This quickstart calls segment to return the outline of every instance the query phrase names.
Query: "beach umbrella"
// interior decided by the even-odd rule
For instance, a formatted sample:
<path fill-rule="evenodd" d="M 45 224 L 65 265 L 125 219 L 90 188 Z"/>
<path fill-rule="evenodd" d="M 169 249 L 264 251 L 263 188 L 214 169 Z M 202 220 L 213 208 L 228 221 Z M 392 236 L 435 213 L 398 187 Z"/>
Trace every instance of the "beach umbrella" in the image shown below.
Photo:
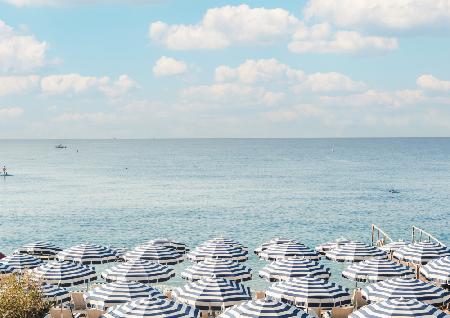
<path fill-rule="evenodd" d="M 349 315 L 349 318 L 386 318 L 393 317 L 398 318 L 413 317 L 436 318 L 450 318 L 450 316 L 435 307 L 419 301 L 415 299 L 392 298 L 381 302 L 375 303 L 365 306 Z"/>
<path fill-rule="evenodd" d="M 353 242 L 350 240 L 342 237 L 316 246 L 315 250 L 319 252 L 321 254 L 325 254 L 325 253 L 341 246 L 345 244 Z"/>
<path fill-rule="evenodd" d="M 343 271 L 342 276 L 348 279 L 358 282 L 376 282 L 400 276 L 408 278 L 415 278 L 415 273 L 411 268 L 386 259 L 374 258 L 375 259 L 370 259 L 357 263 L 355 263 L 347 267 L 347 269 Z"/>
<path fill-rule="evenodd" d="M 16 269 L 7 263 L 5 263 L 1 261 L 0 264 L 0 274 L 3 275 L 10 274 L 16 272 Z"/>
<path fill-rule="evenodd" d="M 159 291 L 150 286 L 138 282 L 124 281 L 117 281 L 101 285 L 85 294 L 85 299 L 87 304 L 98 309 L 103 310 L 131 301 L 137 298 L 164 298 L 164 295 Z"/>
<path fill-rule="evenodd" d="M 393 257 L 400 260 L 417 264 L 425 264 L 432 260 L 440 258 L 446 256 L 450 256 L 450 249 L 447 247 L 434 242 L 415 242 L 397 250 L 393 253 Z"/>
<path fill-rule="evenodd" d="M 204 261 L 196 263 L 191 266 L 187 268 L 181 273 L 181 277 L 190 281 L 198 280 L 204 278 L 215 276 L 220 278 L 224 278 L 229 280 L 233 280 L 238 282 L 250 280 L 252 277 L 250 268 L 239 263 L 230 260 L 222 259 L 205 259 Z"/>
<path fill-rule="evenodd" d="M 292 239 L 279 237 L 275 237 L 264 243 L 255 249 L 254 252 L 257 256 L 258 255 L 269 247 L 273 245 L 279 244 L 292 243 L 300 244 L 301 243 L 297 241 Z"/>
<path fill-rule="evenodd" d="M 276 260 L 289 258 L 294 257 L 298 257 L 315 260 L 321 259 L 319 253 L 300 243 L 288 242 L 290 243 L 277 244 L 270 246 L 266 249 L 259 253 L 259 257 L 266 260 Z"/>
<path fill-rule="evenodd" d="M 184 255 L 178 252 L 171 248 L 166 247 L 159 245 L 142 245 L 128 252 L 124 255 L 124 259 L 127 261 L 134 259 L 146 260 L 159 263 L 165 265 L 174 265 L 179 263 L 184 260 Z"/>
<path fill-rule="evenodd" d="M 237 248 L 239 248 L 245 251 L 248 251 L 248 247 L 245 246 L 239 242 L 235 240 L 230 238 L 220 237 L 215 237 L 202 243 L 201 245 L 207 245 L 213 243 L 223 244 L 231 246 Z"/>
<path fill-rule="evenodd" d="M 108 247 L 99 245 L 91 244 L 81 244 L 69 248 L 62 251 L 57 255 L 57 259 L 63 261 L 70 261 L 88 265 L 89 264 L 101 264 L 106 263 L 113 262 L 117 260 L 117 256 L 115 251 Z"/>
<path fill-rule="evenodd" d="M 168 238 L 160 238 L 149 241 L 146 245 L 159 245 L 170 248 L 174 249 L 179 253 L 184 254 L 188 252 L 189 250 L 188 246 L 186 244 L 167 239 Z"/>
<path fill-rule="evenodd" d="M 116 281 L 135 281 L 145 283 L 158 283 L 167 281 L 176 275 L 173 268 L 161 264 L 139 259 L 133 259 L 104 270 L 101 275 L 107 282 Z"/>
<path fill-rule="evenodd" d="M 49 242 L 40 241 L 36 241 L 38 242 L 29 243 L 22 246 L 16 251 L 19 253 L 24 254 L 28 254 L 41 259 L 54 259 L 59 252 L 63 250 L 54 244 Z"/>
<path fill-rule="evenodd" d="M 351 242 L 329 251 L 325 254 L 328 259 L 339 262 L 357 262 L 376 257 L 386 257 L 386 253 L 376 247 L 367 245 L 363 243 L 357 242 Z"/>
<path fill-rule="evenodd" d="M 247 260 L 247 256 L 248 252 L 243 250 L 240 248 L 225 244 L 219 243 L 210 243 L 208 244 L 199 246 L 194 250 L 188 253 L 187 256 L 188 259 L 196 262 L 203 261 L 208 258 L 215 259 L 225 259 L 242 262 Z"/>
<path fill-rule="evenodd" d="M 287 280 L 309 276 L 327 280 L 331 276 L 330 269 L 319 263 L 311 260 L 296 257 L 294 258 L 284 259 L 275 261 L 267 265 L 259 271 L 259 276 L 265 279 L 270 282 Z"/>
<path fill-rule="evenodd" d="M 404 241 L 394 241 L 396 242 L 391 242 L 381 246 L 379 246 L 379 250 L 380 249 L 387 252 L 393 252 L 408 245 L 408 243 Z"/>
<path fill-rule="evenodd" d="M 118 262 L 119 261 L 124 261 L 124 256 L 127 251 L 128 253 L 128 248 L 122 247 L 110 247 L 113 251 L 116 256 Z"/>
<path fill-rule="evenodd" d="M 351 304 L 351 295 L 347 289 L 335 283 L 312 277 L 306 277 L 304 278 L 278 282 L 270 286 L 266 292 L 266 296 L 292 303 L 297 306 L 305 308 L 309 308 L 311 307 L 325 309 L 330 309 L 334 307 L 345 306 Z"/>
<path fill-rule="evenodd" d="M 19 272 L 22 272 L 27 269 L 31 269 L 40 266 L 43 262 L 39 259 L 27 254 L 13 254 L 11 255 L 6 257 L 2 259 L 2 263 L 5 263 L 12 267 Z"/>
<path fill-rule="evenodd" d="M 261 299 L 257 300 L 248 301 L 239 305 L 231 307 L 218 316 L 220 318 L 268 318 L 272 317 L 283 318 L 295 317 L 308 318 L 313 318 L 302 310 L 296 307 L 279 301 L 266 299 L 266 300 Z"/>
<path fill-rule="evenodd" d="M 97 279 L 94 269 L 88 266 L 78 263 L 66 261 L 51 261 L 33 269 L 30 273 L 33 278 L 51 284 L 65 287 L 88 283 Z"/>
<path fill-rule="evenodd" d="M 427 280 L 434 281 L 442 285 L 446 286 L 450 286 L 450 257 L 449 256 L 441 258 L 428 262 L 427 264 L 420 268 L 420 272 Z"/>
<path fill-rule="evenodd" d="M 147 317 L 158 318 L 200 318 L 200 313 L 198 309 L 166 299 L 156 298 L 141 298 L 110 309 L 101 317 L 108 318 L 143 318 Z"/>
<path fill-rule="evenodd" d="M 416 299 L 425 303 L 438 306 L 446 304 L 450 301 L 450 292 L 440 287 L 416 279 L 406 278 L 395 278 L 371 284 L 365 287 L 360 291 L 363 298 L 371 302 L 378 302 L 390 298 L 395 298 Z"/>
<path fill-rule="evenodd" d="M 69 290 L 65 289 L 65 288 L 54 285 L 48 284 L 42 284 L 40 288 L 43 295 L 46 300 L 51 301 L 55 303 L 61 303 L 69 301 L 71 299 Z"/>
<path fill-rule="evenodd" d="M 172 297 L 178 301 L 195 307 L 202 310 L 211 310 L 215 311 L 235 305 L 251 299 L 250 289 L 235 281 L 215 277 L 211 277 L 188 283 L 182 287 L 176 288 L 172 291 Z"/>

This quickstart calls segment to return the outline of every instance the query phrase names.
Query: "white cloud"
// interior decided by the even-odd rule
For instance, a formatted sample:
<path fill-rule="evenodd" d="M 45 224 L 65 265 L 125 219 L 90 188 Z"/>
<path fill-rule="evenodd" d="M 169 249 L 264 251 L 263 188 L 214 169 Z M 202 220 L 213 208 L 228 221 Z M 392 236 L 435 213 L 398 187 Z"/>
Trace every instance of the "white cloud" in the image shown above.
<path fill-rule="evenodd" d="M 156 62 L 153 68 L 153 72 L 155 76 L 159 77 L 166 76 L 178 75 L 186 72 L 188 68 L 186 64 L 186 63 L 183 62 L 170 57 L 162 56 Z"/>
<path fill-rule="evenodd" d="M 215 77 L 216 81 L 221 82 L 232 81 L 237 80 L 243 83 L 250 84 L 258 82 L 270 82 L 278 80 L 285 80 L 300 81 L 304 76 L 303 71 L 292 68 L 285 64 L 281 63 L 275 59 L 263 59 L 255 60 L 249 59 L 242 64 L 235 68 L 223 65 L 216 68 L 215 73 Z"/>
<path fill-rule="evenodd" d="M 0 76 L 0 96 L 5 96 L 5 95 L 21 93 L 37 87 L 39 83 L 39 76 L 33 75 L 27 76 Z"/>
<path fill-rule="evenodd" d="M 390 51 L 398 48 L 398 43 L 397 39 L 377 36 L 366 36 L 354 31 L 332 31 L 331 27 L 326 22 L 309 27 L 302 25 L 294 34 L 291 41 L 288 46 L 290 51 L 301 54 L 304 53 L 354 53 L 360 51 Z"/>
<path fill-rule="evenodd" d="M 316 106 L 306 104 L 304 105 L 298 105 L 288 108 L 271 111 L 262 113 L 261 116 L 263 119 L 272 122 L 286 122 L 295 121 L 301 118 L 311 118 L 315 117 L 324 119 L 325 120 L 329 120 L 331 114 L 324 110 Z"/>
<path fill-rule="evenodd" d="M 7 118 L 16 118 L 22 116 L 22 115 L 24 112 L 24 110 L 22 108 L 18 107 L 12 107 L 8 108 L 0 108 L 0 118 L 4 119 Z"/>
<path fill-rule="evenodd" d="M 226 6 L 207 10 L 200 23 L 195 25 L 170 25 L 160 21 L 156 22 L 150 24 L 149 35 L 153 41 L 161 43 L 167 47 L 175 50 L 198 49 L 215 49 L 224 48 L 236 43 L 240 44 L 257 43 L 267 43 L 291 33 L 300 21 L 286 10 L 278 8 L 274 9 L 258 8 L 251 8 L 245 4 L 237 6 Z"/>
<path fill-rule="evenodd" d="M 79 74 L 73 73 L 72 74 L 50 75 L 42 78 L 41 83 L 41 91 L 47 95 L 60 95 L 58 94 L 74 95 L 94 91 L 99 91 L 112 98 L 117 97 L 126 93 L 131 89 L 137 86 L 136 82 L 127 75 L 122 75 L 115 81 L 111 81 L 110 77 L 105 77 L 83 76 Z"/>
<path fill-rule="evenodd" d="M 302 91 L 321 92 L 333 92 L 354 91 L 358 91 L 366 88 L 366 85 L 362 82 L 352 80 L 351 78 L 343 74 L 335 72 L 331 72 L 327 73 L 315 73 L 307 76 L 305 80 L 299 85 L 295 86 L 294 90 L 298 92 Z"/>
<path fill-rule="evenodd" d="M 48 48 L 48 44 L 45 42 L 38 41 L 33 35 L 24 35 L 14 32 L 13 28 L 7 25 L 0 19 L 0 72 L 6 73 L 7 72 L 23 72 L 32 70 L 44 66 L 46 61 L 46 52 Z"/>
<path fill-rule="evenodd" d="M 345 27 L 374 27 L 398 30 L 404 30 L 412 28 L 427 27 L 437 27 L 441 25 L 450 26 L 450 4 L 449 0 L 373 0 L 369 1 L 361 0 L 310 0 L 304 9 L 304 14 L 307 19 L 312 19 L 330 22 L 338 26 Z"/>
<path fill-rule="evenodd" d="M 438 91 L 449 92 L 450 90 L 450 81 L 441 80 L 437 78 L 432 75 L 421 75 L 417 80 L 417 84 L 421 89 L 434 91 Z"/>

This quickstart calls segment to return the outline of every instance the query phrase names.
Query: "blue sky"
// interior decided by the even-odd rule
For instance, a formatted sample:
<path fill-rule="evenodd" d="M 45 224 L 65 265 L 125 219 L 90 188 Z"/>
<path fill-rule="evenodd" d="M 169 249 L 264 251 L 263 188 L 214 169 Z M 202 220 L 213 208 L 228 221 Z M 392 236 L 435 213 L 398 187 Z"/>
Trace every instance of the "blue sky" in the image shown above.
<path fill-rule="evenodd" d="M 114 138 L 219 137 L 348 137 L 385 136 L 450 136 L 450 0 L 348 0 L 264 1 L 187 1 L 137 0 L 133 1 L 3 0 L 0 7 L 0 138 Z"/>

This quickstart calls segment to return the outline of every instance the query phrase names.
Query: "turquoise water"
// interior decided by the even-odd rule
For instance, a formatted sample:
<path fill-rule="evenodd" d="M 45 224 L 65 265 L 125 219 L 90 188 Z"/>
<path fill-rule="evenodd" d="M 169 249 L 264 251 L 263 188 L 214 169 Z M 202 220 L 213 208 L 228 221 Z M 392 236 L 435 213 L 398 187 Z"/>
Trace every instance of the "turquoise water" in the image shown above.
<path fill-rule="evenodd" d="M 251 249 L 274 236 L 285 236 L 295 238 L 312 247 L 322 242 L 341 236 L 370 242 L 370 224 L 376 223 L 396 239 L 410 237 L 410 226 L 418 225 L 431 232 L 445 243 L 450 245 L 450 138 L 411 139 L 248 139 L 160 140 L 89 140 L 0 141 L 0 165 L 6 164 L 13 177 L 0 178 L 0 251 L 8 254 L 21 244 L 37 240 L 49 240 L 66 247 L 83 242 L 89 242 L 131 247 L 157 237 L 166 237 L 188 243 L 191 247 L 215 235 L 226 235 L 241 241 Z M 252 256 L 248 263 L 256 273 L 265 263 Z M 338 275 L 343 266 L 325 262 L 333 267 L 334 280 L 344 282 Z M 263 280 L 256 278 L 248 284 L 256 289 L 264 286 Z M 68 149 L 55 149 L 54 144 L 66 144 Z M 180 284 L 182 279 L 176 278 L 172 284 Z M 389 193 L 389 189 L 399 190 L 398 194 Z"/>

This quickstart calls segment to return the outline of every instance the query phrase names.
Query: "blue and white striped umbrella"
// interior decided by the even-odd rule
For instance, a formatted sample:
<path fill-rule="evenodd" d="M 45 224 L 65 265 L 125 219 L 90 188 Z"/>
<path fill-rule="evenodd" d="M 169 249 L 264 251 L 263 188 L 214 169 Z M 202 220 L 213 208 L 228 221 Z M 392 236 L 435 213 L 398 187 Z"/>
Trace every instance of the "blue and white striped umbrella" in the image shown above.
<path fill-rule="evenodd" d="M 275 237 L 259 246 L 254 251 L 255 254 L 258 255 L 269 247 L 273 245 L 289 243 L 293 243 L 300 244 L 300 242 L 296 240 L 290 239 L 289 238 Z"/>
<path fill-rule="evenodd" d="M 420 272 L 427 280 L 434 281 L 442 285 L 446 286 L 450 286 L 450 257 L 448 256 L 446 257 L 440 258 L 429 262 L 425 265 L 420 268 Z"/>
<path fill-rule="evenodd" d="M 359 282 L 376 282 L 393 278 L 398 277 L 415 278 L 415 274 L 413 270 L 409 267 L 400 264 L 390 260 L 385 259 L 373 258 L 375 259 L 370 259 L 357 263 L 355 263 L 347 267 L 347 269 L 343 271 L 342 276 L 348 279 Z"/>
<path fill-rule="evenodd" d="M 170 248 L 174 249 L 179 253 L 184 254 L 188 252 L 189 250 L 188 246 L 186 244 L 178 242 L 165 238 L 159 238 L 150 241 L 144 245 L 159 245 Z"/>
<path fill-rule="evenodd" d="M 48 259 L 54 259 L 59 252 L 63 250 L 62 249 L 54 244 L 49 242 L 39 241 L 31 243 L 29 243 L 24 245 L 20 247 L 17 251 L 22 254 L 27 254 L 37 257 L 35 258 Z"/>
<path fill-rule="evenodd" d="M 366 286 L 360 291 L 363 298 L 371 302 L 379 302 L 391 298 L 395 298 L 416 299 L 431 305 L 439 306 L 448 303 L 450 300 L 450 292 L 440 287 L 416 279 L 404 278 L 395 278 L 383 281 Z"/>
<path fill-rule="evenodd" d="M 107 313 L 102 316 L 104 318 L 143 318 L 147 317 L 156 318 L 200 318 L 200 314 L 199 310 L 189 306 L 165 299 L 155 298 L 141 298 L 110 309 Z"/>
<path fill-rule="evenodd" d="M 315 250 L 319 252 L 321 254 L 325 254 L 325 253 L 341 246 L 345 244 L 351 243 L 352 241 L 348 239 L 342 237 L 316 246 Z"/>
<path fill-rule="evenodd" d="M 396 242 L 391 242 L 381 246 L 379 246 L 380 249 L 387 252 L 393 252 L 408 245 L 408 243 L 404 241 L 394 241 Z"/>
<path fill-rule="evenodd" d="M 66 261 L 52 261 L 33 269 L 30 274 L 33 278 L 51 284 L 65 287 L 88 283 L 97 279 L 94 269 L 88 266 L 78 263 Z"/>
<path fill-rule="evenodd" d="M 116 281 L 135 281 L 145 283 L 158 283 L 167 281 L 176 275 L 173 268 L 157 263 L 138 259 L 134 259 L 104 270 L 101 275 L 107 282 Z"/>
<path fill-rule="evenodd" d="M 345 244 L 339 247 L 329 251 L 325 254 L 328 259 L 339 262 L 357 262 L 365 260 L 376 257 L 387 257 L 386 253 L 376 247 L 367 245 L 363 243 L 357 242 L 350 242 L 352 243 Z"/>
<path fill-rule="evenodd" d="M 138 282 L 124 281 L 118 281 L 102 285 L 85 294 L 85 299 L 87 304 L 98 309 L 103 310 L 119 305 L 123 304 L 138 298 L 164 298 L 164 295 L 159 291 L 147 285 Z"/>
<path fill-rule="evenodd" d="M 137 259 L 150 261 L 155 262 L 166 265 L 174 265 L 179 263 L 184 260 L 184 255 L 180 253 L 171 248 L 169 248 L 159 245 L 142 245 L 128 252 L 124 255 L 124 259 L 128 261 L 133 259 Z"/>
<path fill-rule="evenodd" d="M 5 274 L 9 274 L 13 273 L 17 271 L 14 267 L 7 263 L 2 263 L 4 262 L 0 261 L 0 274 L 5 275 Z"/>
<path fill-rule="evenodd" d="M 261 300 L 252 300 L 230 308 L 218 316 L 220 318 L 268 318 L 272 317 L 283 318 L 295 317 L 300 318 L 313 318 L 309 315 L 307 313 L 296 307 L 285 303 L 274 300 Z"/>
<path fill-rule="evenodd" d="M 434 242 L 416 242 L 399 249 L 393 253 L 393 257 L 401 260 L 417 264 L 425 264 L 432 260 L 440 258 L 446 256 L 450 256 L 450 249 L 447 247 Z"/>
<path fill-rule="evenodd" d="M 54 285 L 48 284 L 45 284 L 41 285 L 41 290 L 43 295 L 46 300 L 56 303 L 61 303 L 69 301 L 71 299 L 69 290 L 65 289 L 65 288 Z"/>
<path fill-rule="evenodd" d="M 317 260 L 321 258 L 318 252 L 304 245 L 299 243 L 289 242 L 290 243 L 277 244 L 270 246 L 266 249 L 259 253 L 259 257 L 266 260 L 276 260 L 290 258 L 295 257 L 299 257 L 307 259 Z"/>
<path fill-rule="evenodd" d="M 387 318 L 391 317 L 396 318 L 416 317 L 431 318 L 450 318 L 450 316 L 435 307 L 419 301 L 415 299 L 409 299 L 399 298 L 401 299 L 392 298 L 381 302 L 375 303 L 365 306 L 349 315 L 349 318 Z"/>
<path fill-rule="evenodd" d="M 199 245 L 196 249 L 192 251 L 187 254 L 187 258 L 192 261 L 198 262 L 203 261 L 208 258 L 215 259 L 225 259 L 242 262 L 247 260 L 248 256 L 247 257 L 248 252 L 243 250 L 240 248 L 225 244 L 219 243 L 210 243 L 206 245 Z"/>
<path fill-rule="evenodd" d="M 235 240 L 230 238 L 220 237 L 215 237 L 202 243 L 201 245 L 208 245 L 212 243 L 223 244 L 231 246 L 237 248 L 239 248 L 245 251 L 248 251 L 248 248 L 241 243 Z"/>
<path fill-rule="evenodd" d="M 250 289 L 235 281 L 227 280 L 222 278 L 210 277 L 186 284 L 182 287 L 176 288 L 172 291 L 173 298 L 180 302 L 190 305 L 202 310 L 218 310 L 239 304 L 245 301 L 251 300 L 251 296 Z"/>
<path fill-rule="evenodd" d="M 19 272 L 22 272 L 27 269 L 31 269 L 40 266 L 43 262 L 39 259 L 27 254 L 13 254 L 11 255 L 6 257 L 1 260 L 2 263 L 5 263 L 9 265 Z"/>
<path fill-rule="evenodd" d="M 187 268 L 181 273 L 181 277 L 190 281 L 193 281 L 214 276 L 221 278 L 224 278 L 229 280 L 233 280 L 238 282 L 250 280 L 252 278 L 251 269 L 244 265 L 230 260 L 220 259 L 205 259 L 207 260 L 194 264 Z"/>
<path fill-rule="evenodd" d="M 77 262 L 83 264 L 101 264 L 106 263 L 113 262 L 117 260 L 117 256 L 115 251 L 108 247 L 99 245 L 91 244 L 81 244 L 69 248 L 62 251 L 57 255 L 57 259 L 63 261 L 68 261 Z"/>
<path fill-rule="evenodd" d="M 327 280 L 331 276 L 330 269 L 319 263 L 315 261 L 310 260 L 296 257 L 293 258 L 285 259 L 275 261 L 267 265 L 259 271 L 259 276 L 265 279 L 270 282 L 282 281 L 309 276 Z"/>
<path fill-rule="evenodd" d="M 351 295 L 347 289 L 335 283 L 311 277 L 304 277 L 306 278 L 296 279 L 274 283 L 266 292 L 266 296 L 292 303 L 299 307 L 306 308 L 315 307 L 325 309 L 330 309 L 334 307 L 345 306 L 351 304 Z"/>

